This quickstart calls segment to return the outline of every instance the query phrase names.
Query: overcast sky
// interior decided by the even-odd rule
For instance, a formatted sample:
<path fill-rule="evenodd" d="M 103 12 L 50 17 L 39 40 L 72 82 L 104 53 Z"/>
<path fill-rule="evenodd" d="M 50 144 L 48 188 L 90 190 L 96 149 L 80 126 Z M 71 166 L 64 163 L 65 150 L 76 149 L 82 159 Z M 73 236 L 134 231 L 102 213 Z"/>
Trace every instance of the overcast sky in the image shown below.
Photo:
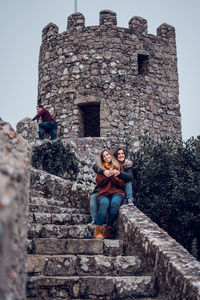
<path fill-rule="evenodd" d="M 35 107 L 37 102 L 38 68 L 39 50 L 41 43 L 42 29 L 50 22 L 55 23 L 59 28 L 59 33 L 66 30 L 67 19 L 74 11 L 74 6 L 75 0 L 0 0 L 0 74 L 1 92 L 0 103 L 1 105 L 0 116 L 3 120 L 8 122 L 15 128 L 18 121 L 26 117 L 33 117 L 36 113 Z M 129 20 L 134 16 L 139 16 L 147 20 L 148 24 L 148 32 L 156 35 L 156 29 L 163 23 L 167 23 L 175 27 L 176 31 L 176 36 L 178 60 L 179 86 L 179 98 L 181 107 L 183 140 L 186 140 L 192 136 L 200 135 L 200 118 L 199 114 L 200 108 L 199 85 L 200 87 L 200 61 L 199 57 L 200 51 L 200 0 L 115 0 L 77 0 L 78 12 L 82 13 L 85 17 L 86 26 L 99 25 L 99 12 L 104 9 L 110 9 L 117 13 L 117 25 L 121 27 L 128 27 Z"/>

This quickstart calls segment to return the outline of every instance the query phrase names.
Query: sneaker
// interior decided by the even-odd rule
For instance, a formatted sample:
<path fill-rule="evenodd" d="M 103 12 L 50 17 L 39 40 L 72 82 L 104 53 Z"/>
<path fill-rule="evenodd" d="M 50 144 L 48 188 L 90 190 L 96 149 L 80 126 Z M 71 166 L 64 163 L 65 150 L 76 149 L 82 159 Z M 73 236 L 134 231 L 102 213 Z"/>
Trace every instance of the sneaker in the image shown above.
<path fill-rule="evenodd" d="M 97 224 L 96 223 L 95 219 L 94 221 L 93 219 L 90 224 L 93 225 Z"/>
<path fill-rule="evenodd" d="M 130 205 L 134 205 L 134 201 L 133 203 L 134 199 L 133 198 L 129 198 L 128 200 L 127 198 L 127 204 Z"/>

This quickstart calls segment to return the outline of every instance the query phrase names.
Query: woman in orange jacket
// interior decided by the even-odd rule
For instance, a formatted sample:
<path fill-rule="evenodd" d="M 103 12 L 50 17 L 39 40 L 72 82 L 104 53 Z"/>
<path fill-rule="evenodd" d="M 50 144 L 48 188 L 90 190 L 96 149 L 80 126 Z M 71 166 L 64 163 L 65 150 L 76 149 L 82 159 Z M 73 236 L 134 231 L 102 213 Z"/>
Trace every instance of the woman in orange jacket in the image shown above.
<path fill-rule="evenodd" d="M 118 162 L 112 155 L 109 150 L 103 150 L 99 156 L 98 164 L 98 168 L 104 171 L 103 175 L 98 173 L 97 172 L 96 181 L 98 188 L 98 193 L 99 207 L 97 217 L 96 226 L 94 232 L 94 237 L 98 239 L 107 238 L 110 232 L 111 228 L 117 217 L 119 210 L 120 206 L 123 202 L 125 195 L 124 189 L 125 185 L 124 181 L 117 177 L 122 170 L 123 172 L 123 167 Z M 104 232 L 102 232 L 102 226 L 105 222 L 107 214 L 108 212 L 108 217 Z"/>

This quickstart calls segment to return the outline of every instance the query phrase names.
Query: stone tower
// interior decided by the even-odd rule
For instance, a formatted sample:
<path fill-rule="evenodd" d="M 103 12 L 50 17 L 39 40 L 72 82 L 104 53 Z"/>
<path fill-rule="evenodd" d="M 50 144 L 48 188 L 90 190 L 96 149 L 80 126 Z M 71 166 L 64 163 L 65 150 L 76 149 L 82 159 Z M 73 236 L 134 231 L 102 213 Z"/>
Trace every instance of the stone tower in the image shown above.
<path fill-rule="evenodd" d="M 68 17 L 66 32 L 59 33 L 58 28 L 55 24 L 49 23 L 42 31 L 42 43 L 40 51 L 39 68 L 38 102 L 50 110 L 58 122 L 62 138 L 90 137 L 112 137 L 122 140 L 131 136 L 133 141 L 137 141 L 138 137 L 146 133 L 155 140 L 168 135 L 181 140 L 181 124 L 179 99 L 175 28 L 167 24 L 163 24 L 158 27 L 156 36 L 147 33 L 147 21 L 140 17 L 133 17 L 128 24 L 128 28 L 117 27 L 116 13 L 109 10 L 102 10 L 100 14 L 100 22 L 98 26 L 85 27 L 85 17 L 79 13 L 75 13 Z"/>

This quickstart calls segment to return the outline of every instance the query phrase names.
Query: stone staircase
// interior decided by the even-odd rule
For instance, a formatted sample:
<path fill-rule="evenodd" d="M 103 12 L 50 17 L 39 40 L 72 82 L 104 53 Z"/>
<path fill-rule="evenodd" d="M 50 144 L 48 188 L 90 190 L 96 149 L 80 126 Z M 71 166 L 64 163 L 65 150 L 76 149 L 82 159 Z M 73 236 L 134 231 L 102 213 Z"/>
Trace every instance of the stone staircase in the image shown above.
<path fill-rule="evenodd" d="M 126 248 L 122 240 L 111 239 L 99 240 L 93 239 L 93 227 L 90 223 L 90 217 L 86 210 L 70 207 L 66 207 L 66 203 L 61 200 L 43 198 L 42 196 L 31 196 L 29 206 L 28 252 L 27 263 L 28 274 L 27 287 L 27 299 L 38 300 L 43 299 L 48 300 L 53 299 L 57 300 L 66 299 L 99 299 L 104 300 L 119 299 L 144 299 L 148 300 L 152 299 L 161 300 L 158 296 L 154 277 L 148 272 L 144 270 L 143 264 L 139 258 L 135 256 L 126 256 Z"/>

